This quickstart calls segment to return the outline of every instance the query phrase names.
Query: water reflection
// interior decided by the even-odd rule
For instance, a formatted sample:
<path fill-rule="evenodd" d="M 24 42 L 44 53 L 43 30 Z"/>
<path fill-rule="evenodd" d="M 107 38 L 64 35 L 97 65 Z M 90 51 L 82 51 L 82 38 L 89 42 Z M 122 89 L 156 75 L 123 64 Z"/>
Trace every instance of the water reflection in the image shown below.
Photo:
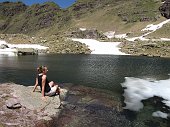
<path fill-rule="evenodd" d="M 49 70 L 48 74 L 49 78 L 57 82 L 68 82 L 76 84 L 80 84 L 89 86 L 102 88 L 107 89 L 114 91 L 118 91 L 121 90 L 120 83 L 124 82 L 124 77 L 152 78 L 159 79 L 159 78 L 164 79 L 169 78 L 168 73 L 170 73 L 170 59 L 141 57 L 129 56 L 102 55 L 50 55 L 34 56 L 30 56 L 8 57 L 0 56 L 0 82 L 8 82 L 9 80 L 15 82 L 26 85 L 30 85 L 34 84 L 34 77 L 36 73 L 36 67 L 39 65 L 44 65 L 48 66 Z"/>

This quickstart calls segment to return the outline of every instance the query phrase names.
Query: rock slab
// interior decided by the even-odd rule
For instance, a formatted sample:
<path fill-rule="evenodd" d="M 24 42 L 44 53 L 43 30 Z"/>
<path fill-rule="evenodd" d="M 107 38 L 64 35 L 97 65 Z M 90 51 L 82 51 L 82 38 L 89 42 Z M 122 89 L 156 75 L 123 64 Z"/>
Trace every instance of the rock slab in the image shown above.
<path fill-rule="evenodd" d="M 32 127 L 39 126 L 44 126 L 43 123 L 48 124 L 48 121 L 51 121 L 53 117 L 57 118 L 61 110 L 59 107 L 60 107 L 60 99 L 58 95 L 51 97 L 47 97 L 45 101 L 41 99 L 41 94 L 40 90 L 35 90 L 37 91 L 33 92 L 32 93 L 33 87 L 28 87 L 17 84 L 11 83 L 4 83 L 0 85 L 0 126 L 26 126 Z M 68 95 L 66 93 L 62 93 L 63 98 L 65 98 L 64 95 Z M 67 90 L 63 89 L 62 92 L 67 92 Z"/>

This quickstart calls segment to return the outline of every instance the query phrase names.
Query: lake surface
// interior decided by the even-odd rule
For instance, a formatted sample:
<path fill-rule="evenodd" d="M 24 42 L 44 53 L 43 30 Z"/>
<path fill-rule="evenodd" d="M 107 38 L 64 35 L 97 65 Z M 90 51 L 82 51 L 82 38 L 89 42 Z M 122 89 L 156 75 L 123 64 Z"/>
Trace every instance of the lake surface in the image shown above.
<path fill-rule="evenodd" d="M 40 65 L 46 65 L 48 68 L 48 76 L 49 80 L 52 80 L 56 82 L 63 83 L 72 83 L 80 85 L 84 85 L 94 87 L 107 89 L 113 91 L 117 91 L 121 90 L 120 83 L 124 82 L 124 77 L 132 77 L 158 79 L 165 79 L 169 78 L 168 74 L 170 73 L 170 59 L 166 58 L 159 58 L 155 57 L 153 58 L 138 56 L 126 56 L 104 55 L 58 55 L 50 54 L 52 55 L 30 56 L 8 56 L 0 55 L 0 82 L 12 82 L 25 85 L 34 85 L 34 82 L 36 74 L 36 67 Z"/>
<path fill-rule="evenodd" d="M 125 77 L 132 77 L 137 78 L 137 84 L 143 83 L 140 79 L 148 80 L 149 79 L 154 81 L 165 80 L 166 85 L 169 81 L 170 67 L 170 59 L 168 58 L 149 57 L 137 56 L 101 55 L 65 55 L 47 54 L 49 55 L 33 56 L 10 56 L 0 55 L 0 83 L 8 82 L 12 82 L 23 85 L 28 86 L 34 85 L 36 73 L 36 68 L 40 65 L 46 65 L 48 68 L 48 76 L 49 80 L 52 80 L 59 83 L 72 83 L 76 85 L 81 85 L 105 89 L 113 92 L 115 96 L 122 99 L 123 89 L 121 85 L 122 83 L 126 82 Z M 156 119 L 152 117 L 152 113 L 156 110 L 151 109 L 149 105 L 137 114 L 132 113 L 128 113 L 128 118 L 133 118 L 134 126 L 139 123 L 143 121 L 148 122 L 145 121 L 152 120 L 147 127 L 153 126 L 156 127 L 160 125 L 158 121 L 163 123 L 163 127 L 165 121 L 161 119 Z M 159 81 L 158 83 L 155 85 L 159 85 Z M 155 123 L 152 121 L 155 120 Z"/>

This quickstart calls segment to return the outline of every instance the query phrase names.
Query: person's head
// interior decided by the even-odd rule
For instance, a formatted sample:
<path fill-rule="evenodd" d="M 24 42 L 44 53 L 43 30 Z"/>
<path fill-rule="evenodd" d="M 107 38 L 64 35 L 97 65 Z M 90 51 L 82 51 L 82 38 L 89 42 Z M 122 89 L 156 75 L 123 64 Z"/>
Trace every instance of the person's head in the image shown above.
<path fill-rule="evenodd" d="M 37 71 L 39 74 L 42 73 L 47 73 L 48 70 L 46 66 L 39 66 L 37 69 Z"/>

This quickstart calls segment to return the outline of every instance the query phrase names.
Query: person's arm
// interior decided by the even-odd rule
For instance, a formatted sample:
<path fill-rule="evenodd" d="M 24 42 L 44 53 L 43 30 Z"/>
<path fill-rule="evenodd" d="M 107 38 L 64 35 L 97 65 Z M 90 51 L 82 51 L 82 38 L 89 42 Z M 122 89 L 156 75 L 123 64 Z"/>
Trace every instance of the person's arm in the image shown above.
<path fill-rule="evenodd" d="M 46 97 L 45 96 L 45 87 L 46 79 L 46 75 L 43 75 L 42 78 L 42 98 Z"/>
<path fill-rule="evenodd" d="M 37 88 L 38 84 L 38 78 L 36 78 L 35 84 L 33 90 L 34 93 L 36 88 Z"/>

